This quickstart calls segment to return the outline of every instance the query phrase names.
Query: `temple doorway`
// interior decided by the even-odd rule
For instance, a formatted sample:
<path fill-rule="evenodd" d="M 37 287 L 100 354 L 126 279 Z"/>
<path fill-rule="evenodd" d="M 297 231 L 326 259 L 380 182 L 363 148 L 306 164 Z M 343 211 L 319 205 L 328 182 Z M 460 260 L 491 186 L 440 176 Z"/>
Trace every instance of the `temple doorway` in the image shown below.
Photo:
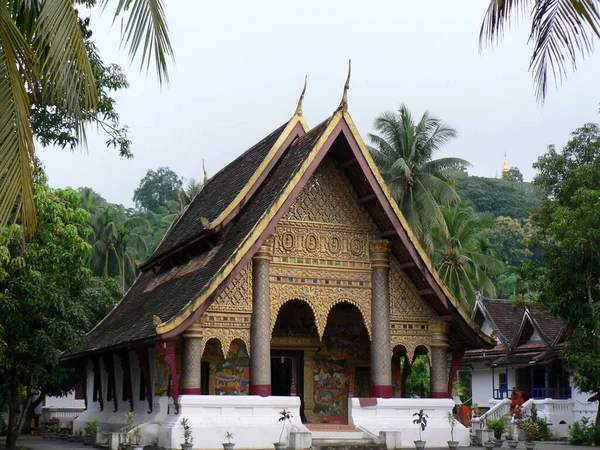
<path fill-rule="evenodd" d="M 322 423 L 343 424 L 348 423 L 348 400 L 349 390 L 353 391 L 354 396 L 364 395 L 370 388 L 370 344 L 368 332 L 364 324 L 364 319 L 358 308 L 351 303 L 341 302 L 334 306 L 329 313 L 326 329 L 319 347 L 314 358 L 315 363 L 314 376 L 314 395 L 315 405 L 314 412 L 317 417 L 317 421 Z"/>

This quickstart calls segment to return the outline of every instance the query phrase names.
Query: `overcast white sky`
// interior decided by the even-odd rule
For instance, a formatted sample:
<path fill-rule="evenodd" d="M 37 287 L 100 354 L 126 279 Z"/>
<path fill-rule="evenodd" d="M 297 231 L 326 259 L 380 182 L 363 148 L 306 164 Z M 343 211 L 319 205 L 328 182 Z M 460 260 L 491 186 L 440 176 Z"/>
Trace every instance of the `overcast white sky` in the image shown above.
<path fill-rule="evenodd" d="M 166 9 L 176 61 L 171 70 L 171 84 L 161 89 L 153 73 L 140 73 L 138 63 L 129 64 L 125 50 L 119 50 L 119 25 L 111 27 L 111 12 L 92 11 L 92 28 L 104 62 L 117 62 L 125 68 L 131 88 L 115 95 L 123 122 L 131 127 L 133 159 L 119 158 L 117 150 L 105 148 L 106 137 L 90 130 L 88 152 L 37 148 L 53 187 L 90 186 L 110 201 L 132 206 L 133 192 L 148 169 L 168 166 L 182 177 L 202 179 L 202 158 L 210 176 L 292 116 L 305 74 L 309 77 L 304 105 L 304 115 L 312 127 L 330 115 L 338 105 L 346 75 L 348 58 L 352 58 L 352 77 L 348 108 L 365 140 L 376 114 L 405 102 L 417 117 L 426 109 L 457 128 L 460 136 L 439 155 L 463 157 L 472 163 L 471 174 L 492 177 L 501 169 L 505 150 L 511 166 L 518 166 L 528 180 L 535 174 L 531 165 L 549 144 L 565 145 L 571 131 L 585 122 L 598 121 L 600 54 L 591 57 L 556 91 L 553 87 L 543 108 L 536 103 L 528 63 L 532 47 L 527 46 L 527 24 L 512 30 L 498 46 L 478 54 L 478 31 L 488 2 L 479 0 L 362 0 L 328 1 L 166 0 Z"/>

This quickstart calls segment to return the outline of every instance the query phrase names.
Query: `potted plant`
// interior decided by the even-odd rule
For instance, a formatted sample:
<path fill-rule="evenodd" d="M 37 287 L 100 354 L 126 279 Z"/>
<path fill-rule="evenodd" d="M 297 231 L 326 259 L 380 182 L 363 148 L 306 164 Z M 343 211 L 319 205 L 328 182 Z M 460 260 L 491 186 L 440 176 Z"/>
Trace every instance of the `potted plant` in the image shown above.
<path fill-rule="evenodd" d="M 226 450 L 233 450 L 235 445 L 235 444 L 230 441 L 232 441 L 234 437 L 233 433 L 226 431 L 224 436 L 227 441 L 227 443 L 223 443 L 223 449 Z"/>
<path fill-rule="evenodd" d="M 290 411 L 289 411 L 285 409 L 279 413 L 280 415 L 278 421 L 282 422 L 282 429 L 280 434 L 279 441 L 273 444 L 275 449 L 276 450 L 281 450 L 285 448 L 287 444 L 285 444 L 287 443 L 282 441 L 283 431 L 284 433 L 286 421 L 288 422 L 291 421 L 292 416 Z"/>
<path fill-rule="evenodd" d="M 420 450 L 425 447 L 426 441 L 422 441 L 422 431 L 424 431 L 427 425 L 427 420 L 428 416 L 422 408 L 420 411 L 413 414 L 413 417 L 417 416 L 413 420 L 413 424 L 416 424 L 418 426 L 419 434 L 419 440 L 414 442 L 416 449 Z"/>
<path fill-rule="evenodd" d="M 492 439 L 492 435 L 490 433 L 488 436 L 488 440 L 483 443 L 484 446 L 486 450 L 490 450 L 494 448 L 495 447 L 495 443 L 494 442 Z"/>
<path fill-rule="evenodd" d="M 448 447 L 448 448 L 453 450 L 457 448 L 459 444 L 459 442 L 454 440 L 453 434 L 455 425 L 456 425 L 456 418 L 452 411 L 448 411 L 446 415 L 447 420 L 450 426 L 451 438 L 451 440 L 447 441 Z"/>
<path fill-rule="evenodd" d="M 518 440 L 515 440 L 513 435 L 512 432 L 512 425 L 508 430 L 506 436 L 506 438 L 509 448 L 514 449 L 516 449 L 518 445 Z"/>
<path fill-rule="evenodd" d="M 189 424 L 187 417 L 182 417 L 180 421 L 180 427 L 182 430 L 182 436 L 185 442 L 181 444 L 182 450 L 191 450 L 193 441 L 193 433 L 192 428 Z"/>
<path fill-rule="evenodd" d="M 141 445 L 142 434 L 142 430 L 140 426 L 138 426 L 131 432 L 133 443 L 133 450 L 143 450 L 144 445 Z"/>
<path fill-rule="evenodd" d="M 538 428 L 536 422 L 530 418 L 521 421 L 521 426 L 524 431 L 525 437 L 525 441 L 524 445 L 527 450 L 533 450 L 536 444 L 534 441 L 538 435 Z"/>
<path fill-rule="evenodd" d="M 487 422 L 487 426 L 488 430 L 493 431 L 494 436 L 495 440 L 495 447 L 501 447 L 503 442 L 502 438 L 502 434 L 506 429 L 504 418 L 503 416 L 493 419 L 489 419 Z"/>

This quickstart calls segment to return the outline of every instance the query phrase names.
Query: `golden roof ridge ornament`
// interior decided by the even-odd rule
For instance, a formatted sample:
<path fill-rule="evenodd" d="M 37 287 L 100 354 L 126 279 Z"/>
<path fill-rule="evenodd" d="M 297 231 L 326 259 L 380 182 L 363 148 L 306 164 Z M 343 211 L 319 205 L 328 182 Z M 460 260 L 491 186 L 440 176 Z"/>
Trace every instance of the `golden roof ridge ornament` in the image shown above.
<path fill-rule="evenodd" d="M 204 159 L 202 159 L 202 165 L 204 178 L 203 182 L 204 186 L 206 185 L 209 179 L 207 172 L 205 168 Z"/>
<path fill-rule="evenodd" d="M 350 87 L 351 69 L 351 59 L 349 59 L 348 66 L 348 72 L 346 81 L 344 87 L 342 99 L 337 109 L 337 111 L 343 112 L 347 112 L 348 108 L 348 101 L 347 94 Z"/>
<path fill-rule="evenodd" d="M 294 115 L 302 116 L 303 114 L 303 101 L 307 87 L 307 75 L 305 75 L 304 86 L 298 101 L 297 107 L 295 111 Z"/>

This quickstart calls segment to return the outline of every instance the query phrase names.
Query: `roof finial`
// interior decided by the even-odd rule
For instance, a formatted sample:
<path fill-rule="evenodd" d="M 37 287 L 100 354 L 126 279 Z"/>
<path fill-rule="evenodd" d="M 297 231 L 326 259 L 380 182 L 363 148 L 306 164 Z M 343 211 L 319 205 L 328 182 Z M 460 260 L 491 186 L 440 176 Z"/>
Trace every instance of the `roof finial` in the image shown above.
<path fill-rule="evenodd" d="M 303 116 L 303 110 L 302 105 L 306 90 L 307 86 L 307 77 L 305 74 L 304 86 L 298 101 L 297 107 L 295 113 L 295 115 Z"/>
<path fill-rule="evenodd" d="M 338 107 L 338 111 L 345 112 L 347 112 L 348 106 L 348 104 L 347 93 L 350 86 L 351 68 L 351 59 L 349 59 L 348 69 L 348 73 L 345 85 L 344 86 L 343 96 L 339 106 Z"/>
<path fill-rule="evenodd" d="M 209 179 L 207 172 L 205 168 L 204 162 L 204 158 L 202 161 L 202 166 L 204 175 L 204 179 L 203 184 L 206 185 Z"/>

